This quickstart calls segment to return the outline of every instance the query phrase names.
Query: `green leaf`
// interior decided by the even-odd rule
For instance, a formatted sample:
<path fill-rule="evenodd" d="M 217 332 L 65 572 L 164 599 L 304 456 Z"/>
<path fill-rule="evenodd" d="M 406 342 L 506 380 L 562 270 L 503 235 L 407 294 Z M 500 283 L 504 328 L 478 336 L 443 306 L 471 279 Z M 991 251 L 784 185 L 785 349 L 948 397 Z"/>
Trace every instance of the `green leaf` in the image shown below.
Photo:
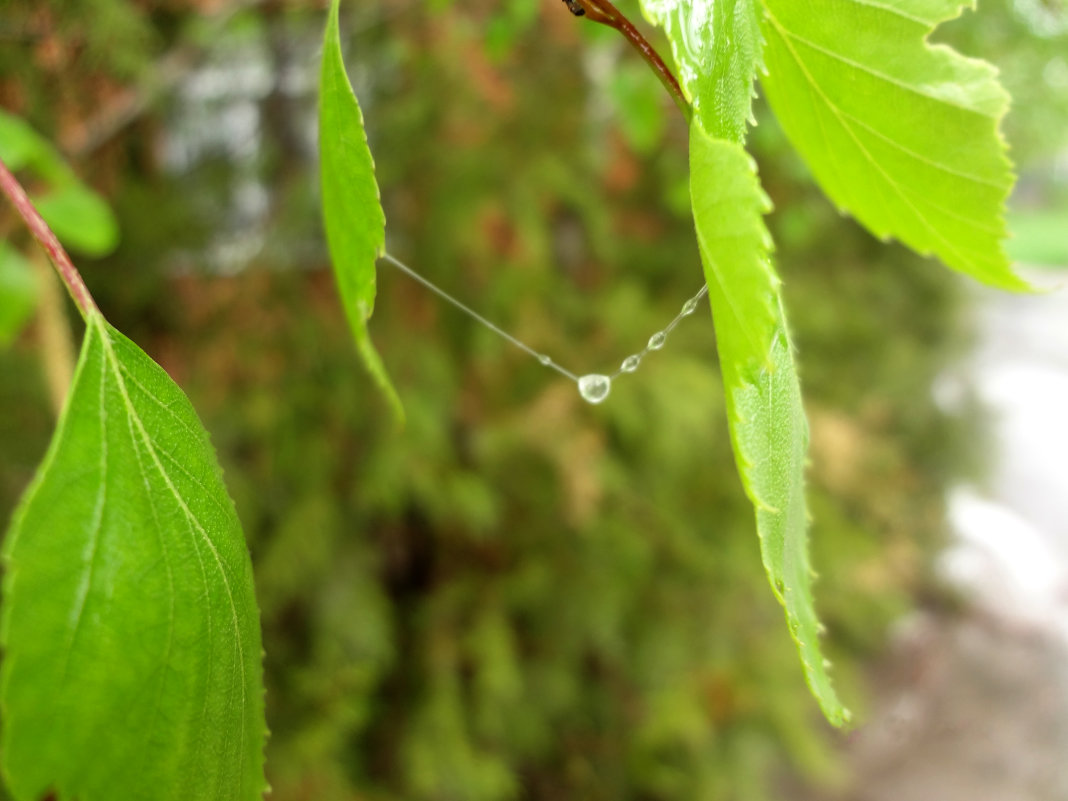
<path fill-rule="evenodd" d="M 2 767 L 9 787 L 17 801 L 37 801 L 50 792 L 63 801 L 112 801 L 120 799 L 251 801 L 262 798 L 265 729 L 259 624 L 249 557 L 238 521 L 207 436 L 187 398 L 158 365 L 98 315 L 91 312 L 71 392 L 46 458 L 17 512 L 5 545 L 2 687 L 3 737 Z"/>
<path fill-rule="evenodd" d="M 641 0 L 643 10 L 650 21 L 664 28 L 671 45 L 680 83 L 691 102 L 695 118 L 707 132 L 716 137 L 738 142 L 744 142 L 747 122 L 752 122 L 753 83 L 761 60 L 761 34 L 757 0 L 645 0 Z"/>
<path fill-rule="evenodd" d="M 52 191 L 34 200 L 39 212 L 61 241 L 69 247 L 91 256 L 102 256 L 112 251 L 118 243 L 119 231 L 117 223 L 107 203 L 97 194 L 79 183 L 70 182 L 58 186 Z"/>
<path fill-rule="evenodd" d="M 62 166 L 58 159 L 53 157 L 50 145 L 22 119 L 0 109 L 0 158 L 13 172 L 31 166 L 39 170 L 43 167 L 47 167 L 54 161 L 59 163 L 51 166 Z"/>
<path fill-rule="evenodd" d="M 925 39 L 939 22 L 959 15 L 963 3 L 952 0 L 900 0 L 879 3 L 866 0 L 827 0 L 816 13 L 808 4 L 784 0 L 765 0 L 766 76 L 761 80 L 772 108 L 794 146 L 800 151 L 826 194 L 879 237 L 896 237 L 919 253 L 936 253 L 947 265 L 994 286 L 1024 290 L 1028 285 L 1012 273 L 1002 245 L 1005 238 L 1004 205 L 1014 181 L 998 128 L 1009 101 L 990 64 L 965 58 L 944 45 L 929 45 Z"/>
<path fill-rule="evenodd" d="M 808 550 L 804 474 L 808 432 L 776 275 L 770 262 L 771 240 L 761 216 L 771 208 L 757 181 L 754 163 L 739 145 L 710 137 L 696 125 L 691 126 L 691 193 L 698 240 L 709 291 L 726 394 L 730 431 L 739 473 L 754 508 L 764 565 L 776 596 L 784 606 L 789 628 L 798 646 L 808 684 L 829 721 L 840 726 L 849 718 L 831 686 L 819 644 L 819 625 L 814 608 Z"/>
<path fill-rule="evenodd" d="M 115 249 L 119 239 L 118 223 L 105 199 L 82 183 L 57 150 L 20 118 L 0 111 L 0 158 L 11 170 L 28 170 L 47 185 L 43 192 L 35 194 L 34 203 L 51 228 L 65 245 L 91 256 L 103 256 Z"/>
<path fill-rule="evenodd" d="M 323 214 L 329 249 L 343 304 L 361 357 L 370 374 L 388 400 L 398 424 L 403 421 L 403 408 L 369 336 L 367 321 L 372 314 L 376 291 L 375 261 L 383 253 L 385 218 L 380 203 L 373 162 L 364 130 L 362 114 L 344 68 L 340 44 L 338 13 L 339 0 L 332 0 L 324 40 L 320 85 L 319 132 Z"/>
<path fill-rule="evenodd" d="M 37 305 L 38 288 L 32 267 L 18 252 L 11 248 L 4 242 L 0 242 L 0 346 L 7 346 L 21 330 Z"/>

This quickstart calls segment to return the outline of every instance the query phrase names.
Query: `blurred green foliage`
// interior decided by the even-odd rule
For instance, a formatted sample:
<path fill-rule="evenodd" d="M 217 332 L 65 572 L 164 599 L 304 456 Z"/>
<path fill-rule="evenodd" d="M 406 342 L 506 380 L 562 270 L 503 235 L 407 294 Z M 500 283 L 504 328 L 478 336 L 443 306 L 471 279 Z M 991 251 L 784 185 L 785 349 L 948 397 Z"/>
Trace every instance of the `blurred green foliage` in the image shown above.
<path fill-rule="evenodd" d="M 838 769 L 762 570 L 750 511 L 734 473 L 710 321 L 691 317 L 635 377 L 621 378 L 608 403 L 589 408 L 574 389 L 397 274 L 383 272 L 371 331 L 407 408 L 408 425 L 399 436 L 356 359 L 322 244 L 306 125 L 314 116 L 314 80 L 323 11 L 296 3 L 241 10 L 219 31 L 169 101 L 100 147 L 91 169 L 112 192 L 125 237 L 112 257 L 79 262 L 106 316 L 164 366 L 188 392 L 218 448 L 252 550 L 266 649 L 269 775 L 276 799 L 547 799 L 770 799 L 782 770 L 833 782 Z M 635 70 L 624 43 L 576 22 L 556 0 L 533 3 L 406 3 L 368 0 L 341 8 L 347 64 L 365 112 L 389 225 L 390 250 L 566 366 L 583 371 L 611 366 L 663 324 L 702 280 L 687 198 L 686 132 L 652 75 Z M 811 495 L 816 592 L 840 691 L 864 720 L 860 665 L 880 648 L 886 624 L 909 607 L 924 582 L 924 555 L 941 538 L 943 489 L 957 472 L 967 431 L 932 404 L 930 382 L 961 345 L 957 278 L 898 247 L 877 243 L 823 201 L 763 108 L 751 137 L 776 211 L 771 217 L 812 427 Z M 7 517 L 51 434 L 43 388 L 25 338 L 0 357 L 0 514 Z M 36 81 L 33 64 L 5 64 L 4 80 L 22 86 L 27 117 L 51 136 L 58 110 L 83 79 L 74 61 L 60 90 Z M 172 37 L 185 17 L 176 7 L 129 4 L 128 13 L 150 27 L 141 42 Z M 224 140 L 237 108 L 257 120 L 241 149 Z M 253 63 L 273 79 L 241 96 L 237 67 Z M 231 94 L 192 91 L 213 69 Z M 190 145 L 189 131 L 218 132 L 221 140 Z M 267 198 L 251 216 L 241 201 L 259 190 Z"/>

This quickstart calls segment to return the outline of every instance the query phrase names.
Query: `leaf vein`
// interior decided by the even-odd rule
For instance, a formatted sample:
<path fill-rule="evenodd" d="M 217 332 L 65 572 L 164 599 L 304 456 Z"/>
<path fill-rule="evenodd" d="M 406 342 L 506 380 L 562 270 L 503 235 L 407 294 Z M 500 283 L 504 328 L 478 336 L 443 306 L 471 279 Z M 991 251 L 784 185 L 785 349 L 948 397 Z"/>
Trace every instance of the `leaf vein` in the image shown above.
<path fill-rule="evenodd" d="M 783 27 L 769 9 L 768 16 L 784 37 L 788 37 L 831 59 L 870 75 L 876 78 L 910 93 L 956 108 L 962 111 L 980 116 L 996 119 L 996 115 L 988 114 L 952 100 L 925 92 L 919 88 L 860 62 L 849 58 L 816 42 Z"/>
<path fill-rule="evenodd" d="M 966 172 L 929 158 L 881 132 L 876 128 L 863 120 L 846 111 L 839 109 L 841 116 L 850 120 L 896 149 L 922 163 L 946 173 L 978 184 L 985 185 L 998 190 L 1004 190 L 1005 186 L 991 179 L 985 178 Z"/>
<path fill-rule="evenodd" d="M 61 682 L 66 682 L 71 657 L 83 617 L 95 570 L 96 555 L 103 526 L 103 516 L 107 495 L 107 415 L 105 398 L 106 392 L 106 361 L 101 359 L 100 391 L 100 483 L 89 529 L 89 539 L 83 552 L 83 571 L 76 590 L 75 602 L 72 610 L 69 635 L 64 649 L 63 666 L 61 672 Z"/>
<path fill-rule="evenodd" d="M 152 458 L 167 488 L 193 530 L 206 545 L 217 567 L 225 589 L 230 608 L 235 642 L 236 662 L 240 670 L 241 710 L 246 709 L 245 676 L 242 639 L 236 605 L 225 566 L 217 549 L 204 528 L 192 513 L 164 466 L 133 403 L 123 379 L 119 361 L 115 353 L 109 337 L 102 331 L 107 360 L 112 364 L 127 413 L 137 428 L 149 454 Z M 244 752 L 245 727 L 242 722 L 240 729 L 239 759 L 243 768 Z"/>
<path fill-rule="evenodd" d="M 889 186 L 914 214 L 919 222 L 954 255 L 961 259 L 963 255 L 959 249 L 940 232 L 918 209 L 896 181 L 879 165 L 852 128 L 843 117 L 840 109 L 822 90 L 789 40 L 790 32 L 785 30 L 777 18 L 770 11 L 766 13 L 782 39 L 785 46 L 814 90 L 838 119 L 843 129 L 847 132 L 863 155 L 869 161 L 876 172 L 880 174 Z"/>

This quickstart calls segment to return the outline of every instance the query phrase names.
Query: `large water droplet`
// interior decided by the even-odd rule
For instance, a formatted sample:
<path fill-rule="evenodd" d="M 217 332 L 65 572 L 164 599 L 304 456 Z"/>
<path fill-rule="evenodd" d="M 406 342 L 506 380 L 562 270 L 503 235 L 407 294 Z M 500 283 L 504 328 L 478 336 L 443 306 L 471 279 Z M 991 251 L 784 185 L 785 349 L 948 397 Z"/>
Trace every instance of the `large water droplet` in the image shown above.
<path fill-rule="evenodd" d="M 680 313 L 684 316 L 692 315 L 698 307 L 699 299 L 695 297 L 688 300 L 683 306 Z"/>
<path fill-rule="evenodd" d="M 658 350 L 662 348 L 666 341 L 667 335 L 664 331 L 660 331 L 653 334 L 648 341 L 647 345 L 650 350 Z"/>
<path fill-rule="evenodd" d="M 611 381 L 610 377 L 599 374 L 589 374 L 583 376 L 578 379 L 578 386 L 579 392 L 583 399 L 592 404 L 598 404 L 605 400 L 610 393 L 611 385 Z"/>
<path fill-rule="evenodd" d="M 638 369 L 641 361 L 641 356 L 637 354 L 629 355 L 622 363 L 621 368 L 622 372 L 633 373 Z"/>

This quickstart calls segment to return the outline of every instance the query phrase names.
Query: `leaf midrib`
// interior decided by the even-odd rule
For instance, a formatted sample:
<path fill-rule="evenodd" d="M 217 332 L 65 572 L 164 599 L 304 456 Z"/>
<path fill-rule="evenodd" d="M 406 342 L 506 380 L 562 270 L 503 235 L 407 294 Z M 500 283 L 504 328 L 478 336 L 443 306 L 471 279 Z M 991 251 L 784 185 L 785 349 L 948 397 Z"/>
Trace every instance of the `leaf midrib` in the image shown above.
<path fill-rule="evenodd" d="M 192 533 L 199 534 L 208 547 L 217 567 L 225 589 L 230 608 L 236 647 L 236 661 L 240 670 L 241 709 L 243 713 L 247 708 L 246 681 L 244 659 L 244 650 L 236 605 L 223 562 L 215 546 L 178 491 L 162 462 L 140 416 L 136 410 L 127 389 L 120 362 L 115 352 L 103 318 L 96 315 L 89 318 L 89 325 L 96 326 L 102 341 L 106 362 L 110 364 L 123 401 L 124 407 L 132 425 L 136 426 L 143 444 L 170 493 L 181 510 Z M 241 778 L 244 773 L 245 732 L 244 717 L 242 713 L 238 746 L 239 762 L 236 775 Z M 196 548 L 198 562 L 205 580 L 205 599 L 210 598 L 210 588 L 200 549 Z M 208 642 L 213 642 L 210 632 L 212 617 L 209 613 L 206 617 L 209 628 Z M 161 408 L 168 411 L 167 406 L 157 399 Z M 208 664 L 213 667 L 214 661 L 209 655 Z M 174 412 L 169 412 L 172 418 L 178 419 Z M 208 703 L 205 696 L 205 710 Z M 195 547 L 196 535 L 193 539 Z"/>
<path fill-rule="evenodd" d="M 902 189 L 872 156 L 838 108 L 823 91 L 819 84 L 811 74 L 790 40 L 793 35 L 784 27 L 771 10 L 765 5 L 767 16 L 780 36 L 786 48 L 811 87 L 823 101 L 877 173 L 883 177 L 887 184 L 915 215 L 921 224 L 955 256 L 964 263 L 970 263 L 952 242 L 946 239 L 905 194 Z M 827 148 L 825 137 L 825 150 Z"/>

